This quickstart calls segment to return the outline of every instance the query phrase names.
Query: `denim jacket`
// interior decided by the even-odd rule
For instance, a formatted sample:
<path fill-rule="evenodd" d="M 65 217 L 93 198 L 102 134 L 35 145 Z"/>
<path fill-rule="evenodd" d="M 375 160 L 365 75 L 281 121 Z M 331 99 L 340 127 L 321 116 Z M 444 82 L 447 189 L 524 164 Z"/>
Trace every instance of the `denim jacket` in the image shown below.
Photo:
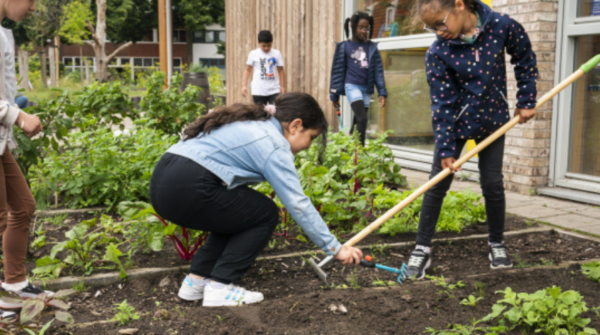
<path fill-rule="evenodd" d="M 302 189 L 295 166 L 295 162 L 289 142 L 284 138 L 282 125 L 273 117 L 265 121 L 245 121 L 228 124 L 212 131 L 208 135 L 180 142 L 171 147 L 167 152 L 185 157 L 196 162 L 219 177 L 229 189 L 246 184 L 266 181 L 271 185 L 285 207 L 311 240 L 329 255 L 336 255 L 342 246 L 330 231 L 320 215 Z"/>

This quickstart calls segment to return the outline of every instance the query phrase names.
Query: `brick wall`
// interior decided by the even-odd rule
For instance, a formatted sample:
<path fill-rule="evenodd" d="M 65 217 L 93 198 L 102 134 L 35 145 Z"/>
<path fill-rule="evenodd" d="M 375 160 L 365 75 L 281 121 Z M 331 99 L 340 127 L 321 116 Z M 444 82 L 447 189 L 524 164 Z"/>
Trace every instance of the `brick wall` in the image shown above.
<path fill-rule="evenodd" d="M 523 125 L 518 125 L 507 133 L 503 170 L 506 190 L 522 193 L 527 193 L 532 189 L 548 185 L 550 147 L 551 143 L 551 134 L 552 100 L 537 110 L 536 118 Z M 554 86 L 554 77 L 557 30 L 558 0 L 492 0 L 493 10 L 509 15 L 522 24 L 528 33 L 537 56 L 539 75 L 537 85 L 539 98 Z M 510 62 L 510 56 L 507 55 L 508 82 L 508 96 L 511 108 L 513 112 L 516 105 L 516 83 Z"/>

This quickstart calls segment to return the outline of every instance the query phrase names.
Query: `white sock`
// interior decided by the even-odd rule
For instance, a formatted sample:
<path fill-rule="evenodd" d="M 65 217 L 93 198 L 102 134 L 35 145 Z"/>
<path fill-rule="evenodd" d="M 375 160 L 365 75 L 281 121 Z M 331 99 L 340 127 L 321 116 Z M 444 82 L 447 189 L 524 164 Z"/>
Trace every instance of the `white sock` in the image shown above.
<path fill-rule="evenodd" d="M 227 285 L 223 283 L 222 283 L 212 280 L 211 279 L 208 283 L 211 287 L 217 289 L 221 289 L 225 287 Z"/>
<path fill-rule="evenodd" d="M 28 279 L 25 280 L 25 281 L 17 283 L 10 284 L 3 282 L 2 283 L 1 287 L 8 291 L 16 292 L 20 291 L 26 287 L 27 287 L 29 283 Z"/>
<path fill-rule="evenodd" d="M 500 246 L 504 245 L 504 241 L 500 242 L 501 243 L 495 242 L 493 243 L 488 241 L 488 245 L 493 247 L 496 246 Z"/>
<path fill-rule="evenodd" d="M 416 245 L 415 251 L 416 250 L 420 250 L 424 252 L 425 254 L 429 255 L 430 253 L 431 248 L 426 246 L 420 245 Z"/>
<path fill-rule="evenodd" d="M 205 286 L 207 282 L 208 284 L 209 279 L 206 278 L 202 279 L 198 279 L 191 276 L 188 276 L 191 281 L 193 285 L 198 286 Z"/>

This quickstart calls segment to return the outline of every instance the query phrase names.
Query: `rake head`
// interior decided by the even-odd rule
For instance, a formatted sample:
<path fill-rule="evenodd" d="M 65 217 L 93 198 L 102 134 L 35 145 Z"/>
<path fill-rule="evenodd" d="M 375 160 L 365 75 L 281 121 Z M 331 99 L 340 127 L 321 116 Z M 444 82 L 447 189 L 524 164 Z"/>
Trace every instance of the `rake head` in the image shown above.
<path fill-rule="evenodd" d="M 324 259 L 318 264 L 313 260 L 315 259 L 309 259 L 309 263 L 317 275 L 325 284 L 326 285 L 328 285 L 327 280 L 327 275 L 322 268 L 333 260 L 333 256 L 329 256 Z"/>

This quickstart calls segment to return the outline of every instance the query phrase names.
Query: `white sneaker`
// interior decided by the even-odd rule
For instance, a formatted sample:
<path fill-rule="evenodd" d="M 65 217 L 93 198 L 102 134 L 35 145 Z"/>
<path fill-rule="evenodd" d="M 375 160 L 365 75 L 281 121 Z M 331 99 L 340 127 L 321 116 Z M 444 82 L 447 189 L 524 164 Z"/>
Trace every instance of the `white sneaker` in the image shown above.
<path fill-rule="evenodd" d="M 223 286 L 220 289 L 213 286 L 221 286 L 208 283 L 205 287 L 204 293 L 205 295 L 203 302 L 203 306 L 207 307 L 226 306 L 238 306 L 260 302 L 264 300 L 263 294 L 259 292 L 248 291 L 241 287 L 231 284 Z"/>
<path fill-rule="evenodd" d="M 205 285 L 194 285 L 189 276 L 186 276 L 183 282 L 179 291 L 178 295 L 181 299 L 189 301 L 194 301 L 198 300 L 203 299 L 204 295 Z"/>

